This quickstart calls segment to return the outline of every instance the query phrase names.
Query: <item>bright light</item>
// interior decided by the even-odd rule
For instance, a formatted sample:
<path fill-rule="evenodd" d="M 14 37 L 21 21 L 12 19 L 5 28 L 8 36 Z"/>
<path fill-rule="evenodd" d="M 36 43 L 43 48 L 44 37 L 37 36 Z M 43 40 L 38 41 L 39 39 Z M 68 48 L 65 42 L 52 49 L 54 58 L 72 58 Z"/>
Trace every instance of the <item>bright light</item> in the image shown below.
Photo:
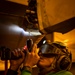
<path fill-rule="evenodd" d="M 70 40 L 67 39 L 63 41 L 66 46 L 68 45 L 68 41 Z"/>
<path fill-rule="evenodd" d="M 36 36 L 37 35 L 41 35 L 41 33 L 37 30 L 28 30 L 26 31 L 22 28 L 16 25 L 12 25 L 8 27 L 9 30 L 14 32 L 21 33 L 21 31 L 24 35 L 28 35 L 32 36 L 32 35 Z"/>
<path fill-rule="evenodd" d="M 12 25 L 8 27 L 10 31 L 17 32 L 17 33 L 21 33 L 21 32 L 25 35 L 29 35 L 29 32 L 27 32 L 22 28 L 16 25 Z M 30 35 L 31 35 L 31 34 L 30 33 Z"/>
<path fill-rule="evenodd" d="M 44 40 L 43 43 L 44 45 L 46 42 L 46 40 Z"/>
<path fill-rule="evenodd" d="M 16 25 L 11 25 L 13 26 L 9 26 L 9 30 L 12 30 L 17 32 L 21 32 L 22 31 L 22 27 L 21 29 L 20 27 Z"/>

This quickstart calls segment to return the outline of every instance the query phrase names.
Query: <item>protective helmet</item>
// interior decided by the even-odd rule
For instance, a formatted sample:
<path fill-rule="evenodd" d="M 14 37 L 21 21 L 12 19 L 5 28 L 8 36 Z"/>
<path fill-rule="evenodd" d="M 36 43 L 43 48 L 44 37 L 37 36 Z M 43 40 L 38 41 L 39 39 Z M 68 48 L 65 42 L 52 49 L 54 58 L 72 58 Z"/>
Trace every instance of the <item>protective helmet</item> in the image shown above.
<path fill-rule="evenodd" d="M 42 45 L 40 48 L 41 53 L 45 56 L 52 56 L 50 55 L 56 56 L 56 68 L 60 70 L 69 70 L 71 68 L 72 62 L 72 56 L 71 52 L 69 52 L 65 45 L 61 42 L 53 42 L 49 44 L 47 44 L 47 43 Z"/>
<path fill-rule="evenodd" d="M 54 42 L 52 43 L 47 43 L 43 44 L 40 48 L 40 52 L 45 55 L 47 54 L 48 55 L 57 55 L 62 53 L 63 52 L 59 49 L 61 48 L 65 48 L 65 46 L 63 45 L 59 45 L 58 43 Z"/>

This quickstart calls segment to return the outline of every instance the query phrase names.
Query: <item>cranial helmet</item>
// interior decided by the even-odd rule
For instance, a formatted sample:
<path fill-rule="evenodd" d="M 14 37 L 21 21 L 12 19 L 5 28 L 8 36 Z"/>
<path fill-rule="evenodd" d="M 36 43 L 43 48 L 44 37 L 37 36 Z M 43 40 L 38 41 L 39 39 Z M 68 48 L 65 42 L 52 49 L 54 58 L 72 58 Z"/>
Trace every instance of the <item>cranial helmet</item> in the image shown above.
<path fill-rule="evenodd" d="M 48 55 L 52 56 L 50 55 L 56 56 L 56 64 L 55 64 L 57 69 L 60 70 L 69 70 L 71 68 L 72 62 L 72 56 L 71 52 L 69 52 L 65 45 L 61 42 L 51 42 L 53 43 L 47 44 L 47 43 L 42 45 L 40 48 L 40 50 L 42 54 L 48 56 L 46 55 L 50 56 Z"/>

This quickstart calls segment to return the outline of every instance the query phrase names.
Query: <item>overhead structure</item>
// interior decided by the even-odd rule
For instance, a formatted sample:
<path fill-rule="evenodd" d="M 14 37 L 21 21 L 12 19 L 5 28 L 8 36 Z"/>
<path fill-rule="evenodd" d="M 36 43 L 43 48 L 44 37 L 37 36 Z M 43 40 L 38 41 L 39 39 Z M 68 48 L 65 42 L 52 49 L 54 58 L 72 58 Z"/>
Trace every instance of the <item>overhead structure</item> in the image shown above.
<path fill-rule="evenodd" d="M 63 0 L 65 1 L 61 0 L 37 0 L 37 10 L 38 18 L 39 26 L 39 30 L 43 33 L 48 33 L 55 32 L 66 33 L 75 28 L 75 3 L 74 5 L 75 1 L 75 0 Z"/>
<path fill-rule="evenodd" d="M 37 30 L 38 30 L 38 23 L 37 10 L 37 1 L 35 0 L 28 0 L 28 5 L 25 11 L 25 18 L 23 22 L 23 23 L 25 26 L 26 30 L 30 29 Z"/>

